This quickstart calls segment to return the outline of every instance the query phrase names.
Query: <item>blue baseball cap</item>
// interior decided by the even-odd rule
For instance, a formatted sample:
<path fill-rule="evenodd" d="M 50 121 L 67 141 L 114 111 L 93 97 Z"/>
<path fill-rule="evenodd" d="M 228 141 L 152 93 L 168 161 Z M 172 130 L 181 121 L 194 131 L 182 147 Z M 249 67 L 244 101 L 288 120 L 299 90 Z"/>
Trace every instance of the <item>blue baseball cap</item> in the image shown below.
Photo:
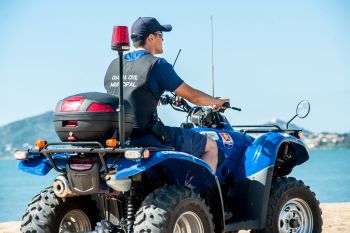
<path fill-rule="evenodd" d="M 152 17 L 139 17 L 133 24 L 131 30 L 131 38 L 133 42 L 136 42 L 141 40 L 145 38 L 149 35 L 158 31 L 163 31 L 168 32 L 172 30 L 172 26 L 170 24 L 162 25 L 154 18 Z"/>

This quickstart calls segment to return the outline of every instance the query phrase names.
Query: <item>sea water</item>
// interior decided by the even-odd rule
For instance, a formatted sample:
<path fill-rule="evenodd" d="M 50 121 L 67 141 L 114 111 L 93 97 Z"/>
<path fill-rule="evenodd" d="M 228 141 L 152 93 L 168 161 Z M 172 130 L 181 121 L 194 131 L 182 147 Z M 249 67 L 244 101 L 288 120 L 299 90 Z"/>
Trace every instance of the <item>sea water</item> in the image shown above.
<path fill-rule="evenodd" d="M 306 185 L 310 186 L 311 190 L 316 193 L 316 197 L 322 202 L 326 202 L 330 203 L 335 202 L 350 202 L 350 149 L 339 150 L 321 150 L 309 151 L 310 159 L 303 164 L 294 168 L 293 172 L 289 175 L 303 181 Z"/>
<path fill-rule="evenodd" d="M 350 202 L 350 149 L 345 150 L 318 150 L 310 151 L 310 158 L 306 163 L 296 167 L 290 175 L 304 181 L 306 185 L 309 185 L 312 191 L 316 193 L 316 197 L 322 202 Z M 0 160 L 0 222 L 11 221 L 19 221 L 28 204 L 35 195 L 39 193 L 42 189 L 51 185 L 57 173 L 53 170 L 47 175 L 42 177 L 25 173 L 17 169 L 17 161 L 11 160 Z"/>

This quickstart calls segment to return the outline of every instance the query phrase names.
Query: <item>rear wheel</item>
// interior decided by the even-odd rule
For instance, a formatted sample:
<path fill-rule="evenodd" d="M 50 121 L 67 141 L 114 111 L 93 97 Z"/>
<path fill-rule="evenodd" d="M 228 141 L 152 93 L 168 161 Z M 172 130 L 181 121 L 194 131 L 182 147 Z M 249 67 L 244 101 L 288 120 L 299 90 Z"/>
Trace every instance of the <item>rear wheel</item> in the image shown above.
<path fill-rule="evenodd" d="M 54 194 L 53 188 L 49 187 L 41 191 L 41 193 L 35 196 L 32 201 L 28 206 L 22 218 L 21 227 L 21 232 L 30 233 L 45 233 L 49 232 L 53 233 L 70 232 L 80 232 L 89 231 L 93 229 L 97 221 L 99 220 L 98 211 L 96 207 L 96 203 L 87 196 L 82 196 L 71 198 L 67 198 L 65 202 L 64 202 Z"/>
<path fill-rule="evenodd" d="M 322 232 L 322 225 L 321 210 L 319 207 L 319 203 L 314 194 L 307 185 L 306 187 L 303 182 L 292 178 L 281 177 L 273 180 L 272 187 L 270 193 L 266 223 L 265 229 L 259 230 L 253 230 L 252 233 L 318 233 Z"/>
<path fill-rule="evenodd" d="M 178 186 L 166 186 L 156 190 L 145 198 L 140 208 L 137 212 L 134 224 L 134 232 L 171 233 L 201 233 L 214 232 L 214 227 L 211 214 L 210 214 L 209 209 L 204 200 L 192 190 Z"/>

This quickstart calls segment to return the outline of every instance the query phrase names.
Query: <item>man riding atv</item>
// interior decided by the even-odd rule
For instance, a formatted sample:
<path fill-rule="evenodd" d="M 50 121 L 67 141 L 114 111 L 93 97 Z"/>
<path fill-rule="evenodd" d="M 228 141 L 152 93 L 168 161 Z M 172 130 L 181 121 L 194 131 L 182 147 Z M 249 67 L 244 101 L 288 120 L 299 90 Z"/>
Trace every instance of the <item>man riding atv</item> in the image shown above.
<path fill-rule="evenodd" d="M 19 161 L 18 167 L 21 171 L 43 176 L 53 169 L 58 173 L 51 186 L 44 189 L 32 199 L 23 215 L 20 232 L 96 233 L 103 232 L 126 233 L 146 232 L 159 233 L 230 233 L 249 228 L 255 233 L 288 233 L 292 232 L 307 233 L 320 233 L 322 229 L 321 211 L 314 192 L 300 180 L 288 176 L 295 167 L 307 162 L 309 155 L 301 137 L 301 129 L 288 129 L 289 124 L 295 117 L 304 118 L 310 113 L 310 103 L 304 100 L 298 104 L 295 115 L 287 124 L 285 129 L 277 125 L 249 125 L 233 127 L 223 113 L 210 107 L 190 106 L 182 97 L 197 105 L 211 105 L 216 108 L 225 107 L 229 108 L 228 99 L 221 100 L 213 98 L 189 86 L 178 77 L 170 64 L 154 55 L 162 52 L 162 32 L 172 30 L 170 25 L 161 25 L 153 18 L 138 18 L 131 29 L 131 36 L 137 50 L 122 56 L 124 50 L 129 49 L 127 28 L 123 26 L 114 28 L 111 47 L 117 50 L 121 60 L 115 59 L 108 69 L 105 79 L 105 86 L 108 93 L 90 92 L 76 94 L 60 100 L 56 105 L 53 123 L 60 142 L 37 141 L 35 148 L 15 151 L 15 156 Z M 156 109 L 159 100 L 176 110 L 187 113 L 185 128 L 194 127 L 189 130 L 164 126 L 158 118 Z M 165 90 L 174 91 L 177 95 L 160 97 Z M 218 150 L 224 155 L 218 157 Z M 117 85 L 123 80 L 123 86 Z M 258 138 L 251 135 L 258 133 Z M 230 107 L 236 111 L 240 108 Z M 123 36 L 118 35 L 122 30 Z"/>
<path fill-rule="evenodd" d="M 139 17 L 132 26 L 131 31 L 131 39 L 136 50 L 129 53 L 124 56 L 124 86 L 125 100 L 129 102 L 135 111 L 135 126 L 131 134 L 129 146 L 174 147 L 176 151 L 182 151 L 202 159 L 207 162 L 215 173 L 218 160 L 218 149 L 215 141 L 192 130 L 176 127 L 172 127 L 164 126 L 158 117 L 156 108 L 162 94 L 166 91 L 172 92 L 196 105 L 203 106 L 212 106 L 216 108 L 221 108 L 224 103 L 230 101 L 227 98 L 221 99 L 214 98 L 188 85 L 177 75 L 172 66 L 165 59 L 156 57 L 154 55 L 163 53 L 163 32 L 168 32 L 172 30 L 172 25 L 161 25 L 155 18 L 149 17 Z M 118 81 L 119 79 L 119 57 L 111 62 L 106 73 L 104 81 L 105 88 L 108 94 L 119 95 Z"/>

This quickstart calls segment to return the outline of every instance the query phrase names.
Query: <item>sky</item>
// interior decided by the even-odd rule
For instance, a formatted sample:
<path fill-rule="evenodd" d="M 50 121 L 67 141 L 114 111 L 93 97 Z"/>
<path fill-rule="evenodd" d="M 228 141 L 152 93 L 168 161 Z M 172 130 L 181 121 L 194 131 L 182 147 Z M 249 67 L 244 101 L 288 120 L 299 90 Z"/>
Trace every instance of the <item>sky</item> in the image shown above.
<path fill-rule="evenodd" d="M 153 16 L 162 24 L 172 24 L 173 30 L 164 34 L 164 53 L 160 56 L 173 63 L 179 49 L 183 49 L 175 66 L 176 73 L 188 84 L 209 94 L 212 94 L 211 79 L 211 15 L 213 19 L 215 82 L 215 96 L 229 97 L 233 106 L 242 108 L 241 112 L 227 110 L 226 115 L 232 124 L 261 124 L 277 118 L 287 121 L 294 116 L 298 102 L 305 99 L 311 102 L 311 112 L 306 119 L 296 119 L 293 123 L 315 132 L 350 132 L 350 2 L 345 0 L 313 1 L 296 0 L 292 1 L 230 1 L 170 1 L 166 0 L 158 1 L 35 1 L 4 0 L 0 2 L 0 101 L 1 107 L 0 126 L 28 117 L 37 115 L 53 109 L 58 101 L 70 95 L 90 91 L 104 92 L 103 81 L 108 64 L 118 55 L 110 49 L 113 26 L 124 25 L 130 27 L 139 16 Z M 159 110 L 161 118 L 166 124 L 176 126 L 185 120 L 184 113 L 175 113 L 170 106 L 162 106 Z"/>

